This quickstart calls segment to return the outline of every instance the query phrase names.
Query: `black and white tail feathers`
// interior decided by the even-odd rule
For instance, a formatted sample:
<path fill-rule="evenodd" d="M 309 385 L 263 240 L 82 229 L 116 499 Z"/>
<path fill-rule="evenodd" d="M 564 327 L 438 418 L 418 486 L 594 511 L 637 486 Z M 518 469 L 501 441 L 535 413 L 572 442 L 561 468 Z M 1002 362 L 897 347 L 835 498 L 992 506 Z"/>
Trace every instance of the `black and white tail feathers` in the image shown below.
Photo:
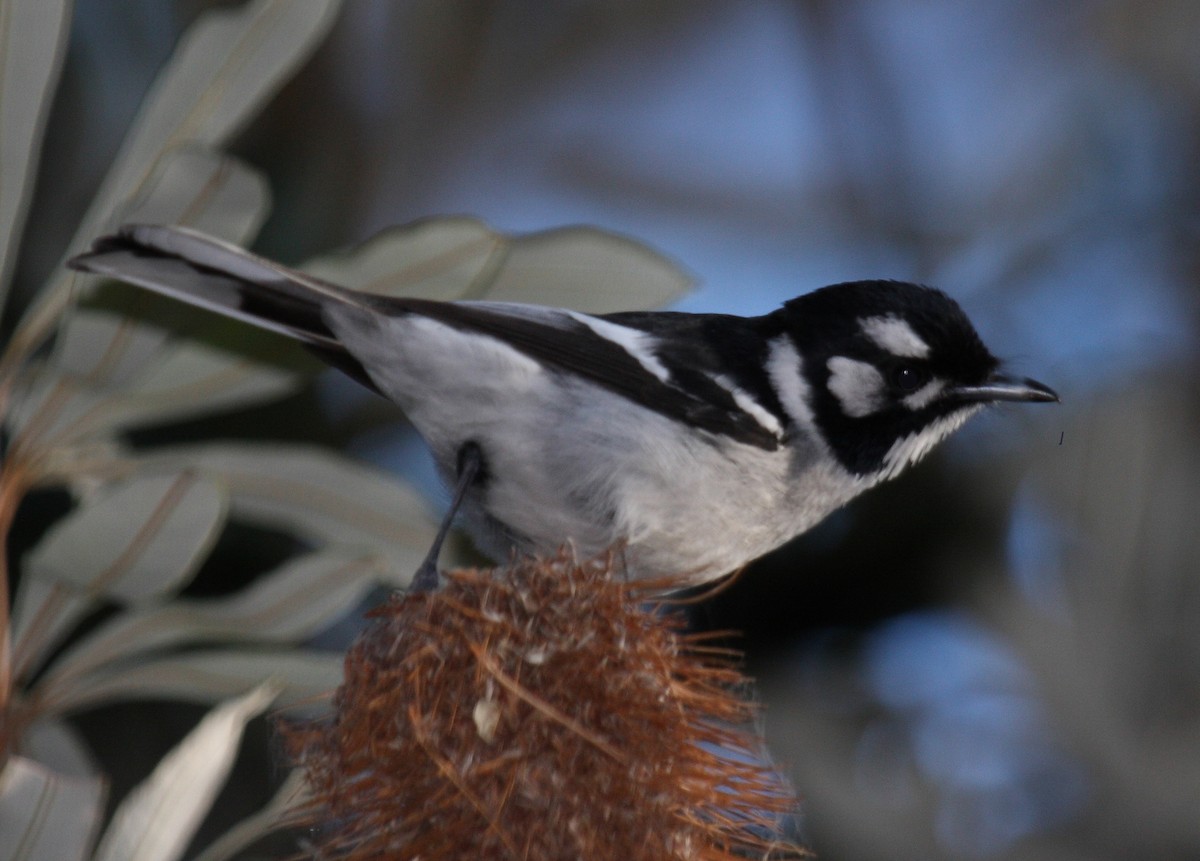
<path fill-rule="evenodd" d="M 260 257 L 231 244 L 185 228 L 148 225 L 126 225 L 117 233 L 96 240 L 91 250 L 70 260 L 71 267 L 86 272 L 110 276 L 320 347 L 336 346 L 336 341 L 321 317 L 321 307 L 328 303 L 355 303 L 353 293 Z"/>
<path fill-rule="evenodd" d="M 151 225 L 126 225 L 114 234 L 97 239 L 91 249 L 68 262 L 73 269 L 112 277 L 300 341 L 315 354 L 370 388 L 378 389 L 358 361 L 345 349 L 326 322 L 323 310 L 331 305 L 362 306 L 362 295 L 252 254 L 242 248 L 186 228 Z"/>
<path fill-rule="evenodd" d="M 764 425 L 760 415 L 741 408 L 726 382 L 719 381 L 718 352 L 693 322 L 703 318 L 672 314 L 591 316 L 548 307 L 492 302 L 453 302 L 375 295 L 340 287 L 257 256 L 228 243 L 179 227 L 130 225 L 96 241 L 92 250 L 69 261 L 78 270 L 113 277 L 301 341 L 311 352 L 368 387 L 395 400 L 403 389 L 425 393 L 422 382 L 398 380 L 391 341 L 420 334 L 413 328 L 395 324 L 406 319 L 423 319 L 478 338 L 477 344 L 500 343 L 536 362 L 544 371 L 593 385 L 688 426 L 770 451 L 782 443 L 781 418 Z M 724 338 L 751 342 L 750 354 L 763 345 L 753 322 L 724 319 Z M 466 367 L 458 357 L 445 357 L 455 379 L 470 387 L 491 371 L 488 366 Z M 655 321 L 652 332 L 641 328 L 648 318 Z M 684 349 L 673 349 L 685 331 Z M 431 353 L 445 348 L 429 344 Z M 381 387 L 378 377 L 392 379 Z"/>

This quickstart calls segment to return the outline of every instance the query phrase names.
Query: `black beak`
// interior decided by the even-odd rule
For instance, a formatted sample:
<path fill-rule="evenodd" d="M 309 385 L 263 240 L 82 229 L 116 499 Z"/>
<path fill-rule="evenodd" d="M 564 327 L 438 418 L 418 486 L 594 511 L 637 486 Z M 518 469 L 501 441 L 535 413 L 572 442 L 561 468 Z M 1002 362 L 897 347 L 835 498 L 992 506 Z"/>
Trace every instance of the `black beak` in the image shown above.
<path fill-rule="evenodd" d="M 1014 378 L 994 373 L 984 384 L 975 386 L 959 386 L 951 390 L 953 395 L 961 401 L 984 403 L 1003 401 L 1026 402 L 1060 402 L 1058 394 L 1042 383 L 1026 378 Z"/>

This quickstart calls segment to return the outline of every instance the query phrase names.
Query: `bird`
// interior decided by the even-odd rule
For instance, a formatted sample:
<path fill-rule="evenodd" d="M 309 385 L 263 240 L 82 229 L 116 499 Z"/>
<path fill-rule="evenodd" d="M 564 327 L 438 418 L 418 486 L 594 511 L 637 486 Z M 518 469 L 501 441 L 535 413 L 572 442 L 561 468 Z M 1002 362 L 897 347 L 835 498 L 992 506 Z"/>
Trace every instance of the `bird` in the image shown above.
<path fill-rule="evenodd" d="M 595 316 L 561 308 L 488 301 L 443 301 L 369 294 L 327 282 L 185 227 L 127 224 L 68 262 L 73 269 L 124 281 L 292 338 L 335 367 L 397 404 L 428 445 L 453 498 L 429 554 L 413 578 L 413 588 L 436 588 L 441 545 L 456 513 L 483 552 L 495 558 L 552 555 L 565 545 L 588 557 L 618 552 L 630 579 L 696 585 L 720 579 L 808 530 L 861 493 L 903 472 L 984 407 L 1001 402 L 1058 402 L 1056 391 L 1035 380 L 1005 374 L 958 303 L 939 289 L 891 279 L 844 282 L 806 292 L 762 316 L 636 310 Z"/>

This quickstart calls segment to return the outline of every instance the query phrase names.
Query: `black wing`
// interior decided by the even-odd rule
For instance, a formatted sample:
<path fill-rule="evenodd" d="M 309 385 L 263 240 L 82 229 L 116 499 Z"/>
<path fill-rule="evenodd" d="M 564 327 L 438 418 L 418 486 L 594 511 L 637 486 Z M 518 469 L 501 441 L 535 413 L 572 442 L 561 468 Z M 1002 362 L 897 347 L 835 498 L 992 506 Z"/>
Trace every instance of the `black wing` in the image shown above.
<path fill-rule="evenodd" d="M 448 303 L 427 300 L 373 297 L 372 306 L 388 315 L 416 313 L 455 328 L 496 338 L 544 365 L 592 383 L 651 410 L 693 427 L 767 450 L 777 449 L 781 438 L 740 407 L 729 390 L 712 379 L 718 369 L 710 362 L 676 361 L 679 350 L 671 350 L 670 321 L 660 349 L 653 349 L 653 357 L 667 373 L 665 381 L 654 373 L 625 346 L 602 335 L 566 312 L 529 306 L 506 307 L 501 303 Z M 683 321 L 703 315 L 665 314 L 660 317 Z M 596 319 L 617 325 L 625 325 L 618 314 Z M 648 334 L 655 343 L 660 339 L 640 326 L 628 326 L 635 332 Z"/>

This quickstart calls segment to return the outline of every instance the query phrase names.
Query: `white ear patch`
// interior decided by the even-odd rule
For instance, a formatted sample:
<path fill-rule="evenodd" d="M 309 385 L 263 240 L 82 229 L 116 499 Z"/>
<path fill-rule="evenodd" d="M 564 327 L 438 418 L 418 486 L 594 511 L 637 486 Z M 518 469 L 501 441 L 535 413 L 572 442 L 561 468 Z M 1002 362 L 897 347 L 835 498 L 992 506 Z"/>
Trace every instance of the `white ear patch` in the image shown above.
<path fill-rule="evenodd" d="M 875 316 L 860 320 L 860 326 L 866 336 L 882 349 L 897 357 L 908 358 L 927 358 L 930 352 L 930 347 L 912 328 L 907 322 L 896 316 Z"/>
<path fill-rule="evenodd" d="M 840 356 L 829 358 L 827 364 L 830 374 L 828 389 L 838 400 L 844 413 L 849 416 L 859 418 L 872 414 L 886 403 L 886 385 L 882 374 L 872 364 Z"/>

